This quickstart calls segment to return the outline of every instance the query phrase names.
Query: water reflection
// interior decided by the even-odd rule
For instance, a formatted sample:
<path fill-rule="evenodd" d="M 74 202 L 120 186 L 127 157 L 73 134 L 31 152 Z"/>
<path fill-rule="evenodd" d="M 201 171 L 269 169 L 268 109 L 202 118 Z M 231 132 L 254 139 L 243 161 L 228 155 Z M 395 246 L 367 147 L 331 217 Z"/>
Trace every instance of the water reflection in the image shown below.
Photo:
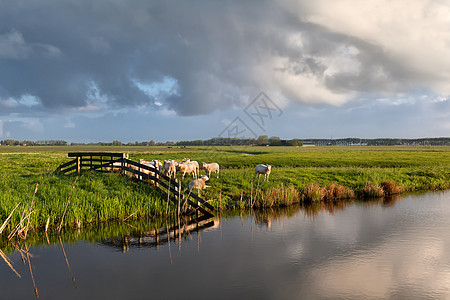
<path fill-rule="evenodd" d="M 33 297 L 33 285 L 27 260 L 21 264 L 21 257 L 30 255 L 30 264 L 40 297 L 44 299 L 122 298 L 137 299 L 151 297 L 173 299 L 194 296 L 199 299 L 207 298 L 310 299 L 387 299 L 450 298 L 450 191 L 370 201 L 355 201 L 318 204 L 306 207 L 294 206 L 282 209 L 224 212 L 214 219 L 206 220 L 175 219 L 166 221 L 158 219 L 104 223 L 47 237 L 32 234 L 27 241 L 29 250 L 2 241 L 1 248 L 22 278 L 18 278 L 6 263 L 0 260 L 0 282 L 3 298 L 28 299 Z"/>
<path fill-rule="evenodd" d="M 187 238 L 193 232 L 198 232 L 210 228 L 217 228 L 218 221 L 211 218 L 203 219 L 197 219 L 176 219 L 173 225 L 169 227 L 168 222 L 164 228 L 155 228 L 151 230 L 143 231 L 137 230 L 137 231 L 124 234 L 114 237 L 106 237 L 101 239 L 100 244 L 122 250 L 123 252 L 127 252 L 132 247 L 142 248 L 143 247 L 153 247 L 157 248 L 162 245 L 168 244 L 172 241 L 181 245 L 182 240 Z"/>

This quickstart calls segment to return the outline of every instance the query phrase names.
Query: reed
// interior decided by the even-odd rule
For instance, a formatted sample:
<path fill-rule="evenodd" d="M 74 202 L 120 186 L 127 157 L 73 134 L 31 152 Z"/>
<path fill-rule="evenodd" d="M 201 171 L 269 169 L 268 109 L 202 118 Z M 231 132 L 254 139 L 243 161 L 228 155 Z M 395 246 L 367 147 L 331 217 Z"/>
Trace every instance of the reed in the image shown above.
<path fill-rule="evenodd" d="M 339 200 L 344 199 L 350 199 L 355 197 L 355 193 L 352 189 L 336 183 L 331 183 L 330 185 L 326 186 L 323 190 L 324 196 L 324 200 L 329 201 Z"/>
<path fill-rule="evenodd" d="M 402 193 L 403 189 L 400 185 L 396 185 L 394 182 L 390 181 L 383 181 L 381 184 L 381 188 L 382 188 L 386 196 Z"/>
<path fill-rule="evenodd" d="M 381 197 L 385 195 L 385 192 L 381 186 L 375 183 L 369 182 L 367 182 L 363 187 L 361 196 L 364 198 L 372 198 Z"/>
<path fill-rule="evenodd" d="M 9 215 L 6 220 L 5 220 L 0 228 L 0 234 L 1 236 L 4 230 L 7 226 L 10 221 L 13 214 L 16 209 L 20 204 L 20 201 L 14 208 Z"/>
<path fill-rule="evenodd" d="M 300 203 L 301 199 L 300 194 L 296 188 L 292 185 L 288 186 L 283 186 L 285 185 L 281 184 L 275 187 L 272 187 L 264 191 L 260 199 L 256 200 L 255 206 L 260 208 L 263 207 L 278 207 L 289 206 L 295 203 Z"/>
<path fill-rule="evenodd" d="M 325 192 L 323 188 L 321 188 L 318 184 L 314 183 L 309 183 L 304 189 L 302 194 L 303 198 L 303 201 L 309 203 L 319 202 L 323 200 L 325 196 Z"/>

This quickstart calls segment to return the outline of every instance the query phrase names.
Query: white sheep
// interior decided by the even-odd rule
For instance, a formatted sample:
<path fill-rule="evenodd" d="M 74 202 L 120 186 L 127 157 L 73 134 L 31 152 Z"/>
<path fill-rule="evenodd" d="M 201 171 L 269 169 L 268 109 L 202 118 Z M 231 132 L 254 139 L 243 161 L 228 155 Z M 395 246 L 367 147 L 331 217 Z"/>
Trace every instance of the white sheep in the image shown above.
<path fill-rule="evenodd" d="M 193 188 L 200 190 L 210 187 L 206 185 L 206 181 L 209 180 L 208 176 L 204 175 L 199 178 L 200 179 L 195 179 L 189 182 L 189 189 L 191 192 Z"/>
<path fill-rule="evenodd" d="M 173 174 L 175 178 L 176 171 L 175 162 L 172 160 L 164 160 L 163 167 L 162 165 L 163 173 L 171 178 L 172 175 Z"/>
<path fill-rule="evenodd" d="M 183 163 L 188 162 L 189 164 L 189 162 L 195 165 L 196 169 L 196 176 L 198 176 L 200 174 L 199 169 L 199 165 L 197 161 L 191 161 L 190 158 L 184 158 Z"/>
<path fill-rule="evenodd" d="M 197 178 L 197 169 L 195 165 L 191 162 L 184 162 L 179 164 L 179 170 L 182 175 L 183 180 L 186 173 L 192 174 L 193 178 Z"/>
<path fill-rule="evenodd" d="M 219 164 L 217 163 L 209 163 L 202 162 L 202 166 L 205 170 L 209 177 L 211 176 L 211 172 L 214 172 L 216 176 L 216 178 L 219 178 Z"/>
<path fill-rule="evenodd" d="M 257 174 L 258 176 L 258 180 L 261 174 L 264 174 L 264 180 L 269 181 L 269 175 L 271 171 L 271 167 L 273 166 L 269 165 L 260 164 L 255 167 L 255 178 Z"/>

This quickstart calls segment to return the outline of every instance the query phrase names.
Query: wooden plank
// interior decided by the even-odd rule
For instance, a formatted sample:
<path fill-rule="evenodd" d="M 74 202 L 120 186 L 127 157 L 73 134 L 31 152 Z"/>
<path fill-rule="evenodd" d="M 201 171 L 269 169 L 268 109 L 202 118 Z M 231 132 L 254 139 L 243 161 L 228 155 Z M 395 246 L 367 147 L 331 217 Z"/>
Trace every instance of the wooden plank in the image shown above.
<path fill-rule="evenodd" d="M 76 152 L 72 153 L 68 153 L 68 157 L 74 157 L 93 156 L 105 156 L 114 157 L 123 158 L 124 154 L 125 153 L 115 153 L 97 152 Z"/>
<path fill-rule="evenodd" d="M 155 167 L 142 164 L 139 163 L 128 159 L 124 159 L 124 162 L 128 164 L 130 164 L 136 167 L 140 168 L 153 172 L 158 172 L 160 171 L 156 168 Z"/>
<path fill-rule="evenodd" d="M 94 158 L 90 159 L 90 158 L 87 159 L 83 157 L 82 160 L 85 161 L 100 162 L 104 162 L 113 161 L 114 159 L 113 160 L 109 159 L 102 158 L 104 159 L 98 158 Z M 121 161 L 121 159 L 117 160 L 120 161 Z"/>
<path fill-rule="evenodd" d="M 71 171 L 77 170 L 77 166 L 75 165 L 67 169 L 59 171 L 62 173 L 65 174 Z"/>
<path fill-rule="evenodd" d="M 158 179 L 154 176 L 153 175 L 141 172 L 138 170 L 133 169 L 128 167 L 126 167 L 122 170 L 124 170 L 131 173 L 135 174 L 139 176 L 141 176 L 146 179 L 155 180 L 157 180 Z"/>
<path fill-rule="evenodd" d="M 213 211 L 214 211 L 214 207 L 203 199 L 201 198 L 197 195 L 191 192 L 190 195 L 193 198 L 209 209 Z M 189 194 L 189 190 L 187 188 L 184 192 L 185 195 L 187 195 Z"/>
<path fill-rule="evenodd" d="M 61 169 L 69 166 L 73 164 L 76 164 L 77 160 L 75 159 L 73 160 L 72 160 L 66 163 L 60 165 L 59 168 Z"/>
<path fill-rule="evenodd" d="M 196 203 L 189 199 L 187 201 L 190 205 L 194 207 L 198 210 L 204 214 L 204 215 L 213 217 L 214 216 L 213 214 L 202 207 L 200 206 Z"/>

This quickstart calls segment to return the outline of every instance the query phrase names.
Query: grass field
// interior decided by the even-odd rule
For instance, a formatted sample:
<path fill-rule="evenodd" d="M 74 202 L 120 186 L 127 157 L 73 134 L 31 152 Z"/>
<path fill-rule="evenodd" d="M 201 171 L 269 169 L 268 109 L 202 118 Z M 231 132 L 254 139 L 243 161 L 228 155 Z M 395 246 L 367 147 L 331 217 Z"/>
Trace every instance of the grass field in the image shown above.
<path fill-rule="evenodd" d="M 156 147 L 105 147 L 83 146 L 53 147 L 14 147 L 0 146 L 0 227 L 15 207 L 19 204 L 2 234 L 10 233 L 17 224 L 29 222 L 31 228 L 44 228 L 48 221 L 51 229 L 59 226 L 69 198 L 63 225 L 71 225 L 115 219 L 124 219 L 131 215 L 136 218 L 147 216 L 156 216 L 165 214 L 165 196 L 156 190 L 139 184 L 117 174 L 103 174 L 92 172 L 66 176 L 52 173 L 60 164 L 69 161 L 66 153 L 79 151 L 128 152 L 130 159 L 171 159 L 180 160 L 187 158 L 201 162 L 217 162 L 221 165 L 220 178 L 212 177 L 208 183 L 212 187 L 202 192 L 202 196 L 218 208 L 283 206 L 295 203 L 334 201 L 356 197 L 370 197 L 409 191 L 446 189 L 450 187 L 450 147 L 240 147 L 200 147 L 178 148 Z M 261 163 L 273 165 L 269 183 L 254 179 L 254 166 Z M 183 185 L 187 186 L 191 178 L 184 178 Z M 25 217 L 31 212 L 29 220 Z"/>

